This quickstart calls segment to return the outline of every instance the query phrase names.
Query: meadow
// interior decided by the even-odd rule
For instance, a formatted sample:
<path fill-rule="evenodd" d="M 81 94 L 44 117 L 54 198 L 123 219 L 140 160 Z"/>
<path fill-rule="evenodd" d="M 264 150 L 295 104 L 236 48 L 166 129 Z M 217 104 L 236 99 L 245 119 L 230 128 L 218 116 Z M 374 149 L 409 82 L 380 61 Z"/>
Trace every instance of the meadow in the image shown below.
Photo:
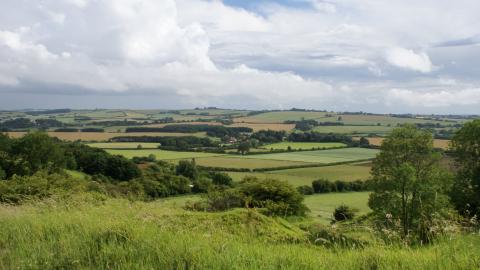
<path fill-rule="evenodd" d="M 140 148 L 143 149 L 157 149 L 160 144 L 158 143 L 147 143 L 141 142 L 143 143 L 129 142 L 110 142 L 108 143 L 91 143 L 87 144 L 88 146 L 105 149 L 136 149 Z"/>
<path fill-rule="evenodd" d="M 331 248 L 315 245 L 307 239 L 307 234 L 296 225 L 282 219 L 264 216 L 253 210 L 235 210 L 217 213 L 189 212 L 160 201 L 148 203 L 117 199 L 102 199 L 85 196 L 58 203 L 54 201 L 22 206 L 0 206 L 0 269 L 343 269 L 479 269 L 480 239 L 477 235 L 455 235 L 448 239 L 439 239 L 435 245 L 411 247 L 373 243 L 363 248 Z M 329 196 L 312 198 L 313 206 Z M 322 214 L 325 209 L 319 208 L 315 212 Z"/>
<path fill-rule="evenodd" d="M 311 151 L 304 151 L 281 153 L 266 154 L 248 155 L 242 156 L 242 158 L 249 159 L 272 160 L 295 161 L 303 162 L 316 163 L 328 164 L 330 163 L 355 161 L 371 159 L 375 157 L 379 150 L 372 149 L 360 148 L 342 148 L 340 149 L 321 150 Z"/>
<path fill-rule="evenodd" d="M 245 123 L 239 122 L 226 126 L 229 127 L 245 127 L 252 128 L 254 132 L 255 131 L 264 130 L 285 131 L 292 131 L 296 125 L 292 124 L 272 123 Z"/>
<path fill-rule="evenodd" d="M 365 180 L 370 177 L 370 168 L 369 164 L 358 165 L 350 164 L 339 165 L 316 167 L 302 168 L 281 170 L 264 172 L 228 172 L 234 181 L 240 181 L 245 177 L 256 177 L 261 179 L 270 178 L 286 181 L 295 186 L 301 186 L 306 185 L 311 186 L 312 181 L 319 179 L 326 179 L 332 181 L 341 180 L 346 181 Z"/>
<path fill-rule="evenodd" d="M 357 210 L 356 213 L 357 216 L 366 214 L 371 211 L 368 205 L 368 200 L 370 192 L 348 192 L 344 193 L 337 193 L 317 194 L 305 196 L 305 203 L 310 210 L 309 216 L 311 216 L 314 220 L 323 224 L 329 224 L 332 219 L 332 213 L 334 212 L 335 208 L 343 204 Z"/>
<path fill-rule="evenodd" d="M 235 122 L 256 123 L 282 123 L 287 120 L 294 121 L 298 121 L 304 119 L 310 119 L 319 120 L 327 118 L 327 112 L 314 112 L 292 111 L 277 111 L 273 112 L 267 112 L 251 116 L 241 117 L 233 119 Z"/>
<path fill-rule="evenodd" d="M 288 142 L 283 142 L 271 144 L 268 144 L 260 147 L 266 149 L 283 150 L 287 150 L 289 146 L 293 150 L 309 150 L 315 148 L 332 148 L 345 147 L 346 145 L 342 143 L 334 142 L 326 142 L 320 143 L 322 142 Z"/>
<path fill-rule="evenodd" d="M 157 160 L 164 160 L 185 159 L 218 156 L 222 154 L 199 152 L 187 152 L 171 151 L 156 149 L 137 149 L 133 150 L 119 149 L 106 149 L 107 152 L 114 155 L 119 155 L 123 156 L 127 158 L 140 157 L 145 157 L 150 155 L 154 155 Z"/>
<path fill-rule="evenodd" d="M 434 147 L 443 149 L 445 150 L 449 148 L 450 140 L 438 139 L 434 139 L 433 144 L 434 142 Z M 380 137 L 368 137 L 369 142 L 371 145 L 380 146 L 384 138 Z"/>
<path fill-rule="evenodd" d="M 350 126 L 346 125 L 344 126 L 319 126 L 314 128 L 313 130 L 317 132 L 324 133 L 348 134 L 368 134 L 372 133 L 377 134 L 385 134 L 389 132 L 393 129 L 393 127 L 383 126 L 375 126 L 377 125 L 369 126 Z"/>
<path fill-rule="evenodd" d="M 295 166 L 310 165 L 306 162 L 285 160 L 254 159 L 243 158 L 243 157 L 238 155 L 230 156 L 225 155 L 223 156 L 216 156 L 197 158 L 195 160 L 197 165 L 209 167 L 234 168 L 244 168 L 251 169 L 266 168 L 270 168 L 290 166 Z"/>

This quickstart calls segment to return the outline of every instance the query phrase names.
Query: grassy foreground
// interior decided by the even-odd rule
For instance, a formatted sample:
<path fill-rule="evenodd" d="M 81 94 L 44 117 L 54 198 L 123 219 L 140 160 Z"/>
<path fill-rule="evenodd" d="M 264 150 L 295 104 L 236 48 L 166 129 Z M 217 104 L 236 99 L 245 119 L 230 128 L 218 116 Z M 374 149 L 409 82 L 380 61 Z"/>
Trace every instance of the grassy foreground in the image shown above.
<path fill-rule="evenodd" d="M 188 212 L 161 201 L 146 203 L 118 199 L 100 200 L 90 196 L 84 195 L 64 203 L 38 203 L 34 206 L 0 207 L 0 269 L 478 269 L 480 265 L 480 237 L 476 235 L 464 236 L 460 235 L 440 241 L 432 246 L 413 248 L 377 244 L 361 249 L 329 249 L 311 244 L 307 239 L 306 233 L 294 225 L 280 218 L 269 218 L 254 211 L 237 210 L 221 213 L 208 213 Z"/>

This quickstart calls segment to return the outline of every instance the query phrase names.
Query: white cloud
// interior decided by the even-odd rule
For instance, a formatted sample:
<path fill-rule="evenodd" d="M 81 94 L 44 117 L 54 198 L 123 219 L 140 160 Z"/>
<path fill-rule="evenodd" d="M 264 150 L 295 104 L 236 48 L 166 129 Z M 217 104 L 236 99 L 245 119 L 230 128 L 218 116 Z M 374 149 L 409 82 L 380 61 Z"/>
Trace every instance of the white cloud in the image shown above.
<path fill-rule="evenodd" d="M 480 106 L 480 88 L 471 88 L 473 89 L 453 90 L 443 90 L 437 91 L 421 92 L 404 89 L 393 89 L 389 91 L 386 98 L 387 102 L 394 104 L 399 102 L 413 107 L 417 106 L 426 107 L 447 107 L 451 106 L 474 105 Z"/>
<path fill-rule="evenodd" d="M 428 55 L 422 52 L 420 53 L 416 53 L 412 50 L 397 47 L 389 49 L 386 53 L 386 60 L 392 65 L 402 68 L 420 72 L 427 73 L 432 71 L 433 66 Z"/>
<path fill-rule="evenodd" d="M 257 12 L 225 5 L 222 1 L 164 0 L 69 0 L 63 1 L 43 0 L 41 5 L 33 1 L 2 0 L 0 4 L 0 84 L 10 86 L 20 92 L 24 89 L 25 81 L 29 84 L 28 91 L 47 92 L 51 86 L 67 93 L 77 91 L 130 94 L 149 92 L 161 97 L 165 94 L 187 100 L 193 107 L 197 101 L 203 104 L 221 101 L 226 104 L 240 95 L 248 101 L 244 104 L 260 104 L 267 107 L 307 106 L 321 108 L 376 110 L 395 109 L 398 104 L 409 104 L 418 108 L 430 106 L 430 101 L 449 109 L 456 104 L 476 105 L 479 98 L 474 90 L 480 83 L 474 66 L 462 66 L 462 71 L 447 69 L 451 62 L 463 63 L 455 57 L 460 54 L 451 48 L 442 61 L 432 50 L 432 44 L 478 35 L 480 24 L 476 12 L 480 7 L 480 1 L 462 0 L 460 5 L 447 1 L 426 0 L 421 2 L 410 0 L 401 1 L 305 0 L 312 8 L 292 8 L 276 4 L 257 5 Z M 457 92 L 465 103 L 441 102 L 444 97 L 451 99 Z M 479 57 L 479 51 L 472 50 L 467 53 L 470 60 Z M 450 14 L 450 20 L 438 20 L 438 14 Z M 407 101 L 418 93 L 419 101 Z M 401 72 L 401 68 L 416 72 Z M 386 109 L 382 104 L 391 101 Z M 423 48 L 418 51 L 409 48 Z"/>

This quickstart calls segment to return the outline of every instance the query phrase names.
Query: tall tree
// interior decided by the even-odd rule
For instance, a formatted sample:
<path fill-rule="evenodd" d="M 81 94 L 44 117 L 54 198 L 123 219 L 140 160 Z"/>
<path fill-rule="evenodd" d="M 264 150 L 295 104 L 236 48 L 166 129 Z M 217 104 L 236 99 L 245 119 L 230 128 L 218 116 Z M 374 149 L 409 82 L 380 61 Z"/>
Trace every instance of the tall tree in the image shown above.
<path fill-rule="evenodd" d="M 372 171 L 373 186 L 374 192 L 370 195 L 369 204 L 377 219 L 377 225 L 382 227 L 386 226 L 399 232 L 402 238 L 417 238 L 423 241 L 429 240 L 431 226 L 445 215 L 448 204 L 448 197 L 445 195 L 449 186 L 449 177 L 438 165 L 440 155 L 434 152 L 432 135 L 428 132 L 419 130 L 411 124 L 401 128 L 394 129 L 390 135 L 384 140 L 381 146 L 381 151 L 377 156 L 373 164 Z"/>
<path fill-rule="evenodd" d="M 456 164 L 458 169 L 454 184 L 452 189 L 451 196 L 457 210 L 462 214 L 471 217 L 480 215 L 480 120 L 476 120 L 466 123 L 455 135 L 451 144 L 456 160 Z"/>

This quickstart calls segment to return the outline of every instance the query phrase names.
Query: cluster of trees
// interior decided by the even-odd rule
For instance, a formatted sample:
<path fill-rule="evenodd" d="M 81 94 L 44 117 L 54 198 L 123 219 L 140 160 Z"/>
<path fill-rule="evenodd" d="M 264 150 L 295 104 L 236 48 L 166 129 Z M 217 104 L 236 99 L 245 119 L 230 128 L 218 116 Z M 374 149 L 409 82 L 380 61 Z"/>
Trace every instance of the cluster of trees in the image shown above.
<path fill-rule="evenodd" d="M 1 123 L 0 124 L 0 130 L 2 131 L 6 131 L 14 129 L 27 129 L 32 128 L 45 129 L 55 127 L 63 127 L 64 125 L 63 123 L 57 120 L 53 119 L 37 119 L 33 121 L 27 118 L 14 118 L 16 119 L 7 120 Z"/>
<path fill-rule="evenodd" d="M 64 127 L 66 128 L 59 128 L 54 130 L 54 132 L 103 132 L 106 131 L 102 128 L 85 128 L 81 129 L 75 128 L 70 128 Z"/>
<path fill-rule="evenodd" d="M 263 130 L 261 130 L 255 132 L 251 134 L 250 139 L 255 139 L 262 143 L 274 143 L 283 141 L 287 134 L 285 131 L 264 130 Z"/>
<path fill-rule="evenodd" d="M 305 195 L 309 195 L 317 193 L 343 192 L 358 191 L 366 191 L 371 189 L 370 182 L 368 181 L 357 180 L 355 181 L 344 181 L 340 180 L 332 181 L 325 179 L 319 179 L 313 181 L 311 186 L 305 185 L 297 188 L 299 192 Z"/>
<path fill-rule="evenodd" d="M 233 137 L 238 137 L 242 133 L 250 133 L 254 131 L 250 128 L 246 127 L 230 127 L 210 125 L 195 125 L 180 124 L 176 125 L 169 125 L 162 127 L 154 128 L 156 127 L 135 127 L 127 128 L 125 132 L 176 132 L 187 133 L 206 132 L 208 136 L 216 137 L 220 137 L 220 138 L 228 136 Z"/>
<path fill-rule="evenodd" d="M 49 114 L 62 114 L 71 112 L 71 109 L 53 109 L 49 110 L 45 110 L 31 111 L 26 112 L 26 114 L 34 116 Z"/>
<path fill-rule="evenodd" d="M 311 119 L 303 119 L 298 121 L 292 120 L 288 120 L 283 123 L 290 124 L 295 124 L 295 129 L 303 131 L 307 131 L 317 126 L 342 126 L 345 124 L 342 122 L 338 122 L 340 121 L 334 122 L 319 122 L 315 120 Z"/>
<path fill-rule="evenodd" d="M 340 142 L 344 143 L 348 145 L 354 143 L 353 139 L 349 136 L 337 134 L 327 134 L 316 132 L 293 132 L 295 133 L 291 133 L 288 137 L 288 141 L 297 142 Z"/>
<path fill-rule="evenodd" d="M 0 134 L 0 174 L 4 180 L 16 175 L 20 176 L 31 175 L 42 170 L 51 173 L 58 172 L 64 169 L 78 170 L 93 175 L 99 174 L 121 181 L 126 181 L 132 179 L 141 175 L 141 172 L 133 162 L 123 157 L 111 155 L 102 149 L 92 148 L 79 143 L 69 143 L 63 142 L 55 138 L 49 137 L 46 133 L 38 132 L 34 132 L 28 134 L 21 138 L 16 139 L 10 138 L 4 134 Z"/>
<path fill-rule="evenodd" d="M 168 137 L 148 136 L 135 137 L 133 136 L 121 136 L 112 138 L 111 141 L 118 142 L 152 142 L 160 144 L 159 148 L 167 150 L 174 150 L 178 151 L 191 150 L 198 148 L 209 148 L 218 147 L 219 143 L 207 137 L 184 136 L 180 137 L 174 137 L 166 136 Z"/>

